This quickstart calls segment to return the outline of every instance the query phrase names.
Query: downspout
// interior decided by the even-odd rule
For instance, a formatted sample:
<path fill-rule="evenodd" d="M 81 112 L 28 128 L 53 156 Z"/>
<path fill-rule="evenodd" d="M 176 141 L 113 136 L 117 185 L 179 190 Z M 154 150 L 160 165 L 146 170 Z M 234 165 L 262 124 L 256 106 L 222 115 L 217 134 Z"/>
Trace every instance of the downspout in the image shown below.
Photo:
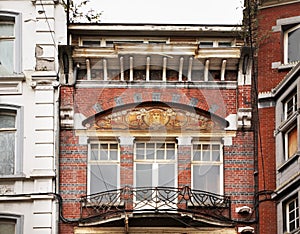
<path fill-rule="evenodd" d="M 247 13 L 248 23 L 247 27 L 249 32 L 250 56 L 252 68 L 251 68 L 253 73 L 252 78 L 251 87 L 252 85 L 252 93 L 251 91 L 252 99 L 252 111 L 253 117 L 252 122 L 253 126 L 254 140 L 253 149 L 254 171 L 253 175 L 254 177 L 254 200 L 255 222 L 256 226 L 255 229 L 255 233 L 260 233 L 259 226 L 259 199 L 258 195 L 259 189 L 259 178 L 258 155 L 259 152 L 258 149 L 260 143 L 259 140 L 259 124 L 258 101 L 258 96 L 257 65 L 257 61 L 254 55 L 254 51 L 255 49 L 253 43 L 254 43 L 252 21 L 253 19 L 256 20 L 256 14 L 254 14 L 252 7 L 256 7 L 256 5 L 253 6 L 250 1 L 253 1 L 253 5 L 256 3 L 252 0 L 247 0 Z M 253 14 L 251 14 L 251 10 L 252 12 Z"/>
<path fill-rule="evenodd" d="M 66 12 L 67 16 L 67 45 L 71 44 L 70 43 L 70 35 L 69 31 L 70 19 L 70 0 L 67 0 L 67 14 Z"/>

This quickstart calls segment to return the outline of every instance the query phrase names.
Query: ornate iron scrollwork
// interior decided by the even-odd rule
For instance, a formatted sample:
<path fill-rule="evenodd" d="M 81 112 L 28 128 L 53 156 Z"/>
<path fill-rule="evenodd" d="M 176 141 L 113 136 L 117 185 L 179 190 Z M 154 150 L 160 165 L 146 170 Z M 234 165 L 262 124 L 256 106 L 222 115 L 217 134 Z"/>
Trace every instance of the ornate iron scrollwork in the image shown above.
<path fill-rule="evenodd" d="M 107 191 L 82 197 L 80 202 L 81 204 L 81 222 L 86 223 L 97 220 L 112 218 L 125 212 L 136 213 L 183 213 L 195 216 L 204 217 L 223 221 L 226 220 L 230 220 L 231 214 L 230 215 L 231 203 L 230 197 L 207 192 L 199 190 L 193 190 L 188 187 L 179 188 L 165 187 L 145 187 L 137 188 L 125 187 L 120 189 Z"/>

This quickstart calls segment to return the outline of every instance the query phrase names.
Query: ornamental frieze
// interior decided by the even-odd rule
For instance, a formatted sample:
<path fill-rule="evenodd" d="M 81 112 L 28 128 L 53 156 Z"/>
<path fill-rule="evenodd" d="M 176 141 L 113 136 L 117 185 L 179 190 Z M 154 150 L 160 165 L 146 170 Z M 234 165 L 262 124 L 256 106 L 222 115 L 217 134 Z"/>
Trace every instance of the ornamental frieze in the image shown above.
<path fill-rule="evenodd" d="M 209 132 L 213 130 L 219 130 L 225 128 L 218 123 L 212 120 L 206 116 L 193 112 L 177 108 L 165 107 L 134 107 L 136 108 L 126 109 L 127 110 L 114 111 L 109 114 L 96 116 L 94 120 L 91 120 L 87 123 L 85 125 L 88 129 L 105 130 L 113 129 L 122 130 L 130 129 L 135 130 L 161 130 L 163 129 L 169 131 L 179 130 L 183 130 Z"/>

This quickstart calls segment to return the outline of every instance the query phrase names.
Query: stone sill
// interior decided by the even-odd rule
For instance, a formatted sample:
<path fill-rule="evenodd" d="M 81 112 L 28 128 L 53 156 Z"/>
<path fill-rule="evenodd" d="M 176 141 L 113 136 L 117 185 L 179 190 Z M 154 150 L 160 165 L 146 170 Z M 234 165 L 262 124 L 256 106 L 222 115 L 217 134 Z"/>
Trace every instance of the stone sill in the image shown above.
<path fill-rule="evenodd" d="M 281 172 L 283 171 L 298 159 L 300 155 L 300 152 L 297 152 L 296 154 L 282 164 L 282 165 L 277 168 L 278 171 Z"/>

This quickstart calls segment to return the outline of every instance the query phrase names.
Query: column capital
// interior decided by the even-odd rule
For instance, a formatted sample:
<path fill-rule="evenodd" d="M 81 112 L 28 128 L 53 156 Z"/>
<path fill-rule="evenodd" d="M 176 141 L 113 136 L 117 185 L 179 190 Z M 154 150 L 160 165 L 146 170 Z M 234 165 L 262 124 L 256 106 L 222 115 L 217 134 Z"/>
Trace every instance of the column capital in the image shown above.
<path fill-rule="evenodd" d="M 187 136 L 183 137 L 177 137 L 178 145 L 192 145 L 192 139 L 194 138 L 190 137 L 185 137 Z"/>
<path fill-rule="evenodd" d="M 134 143 L 134 141 L 135 137 L 127 136 L 119 136 L 119 141 L 120 145 L 133 145 Z"/>

